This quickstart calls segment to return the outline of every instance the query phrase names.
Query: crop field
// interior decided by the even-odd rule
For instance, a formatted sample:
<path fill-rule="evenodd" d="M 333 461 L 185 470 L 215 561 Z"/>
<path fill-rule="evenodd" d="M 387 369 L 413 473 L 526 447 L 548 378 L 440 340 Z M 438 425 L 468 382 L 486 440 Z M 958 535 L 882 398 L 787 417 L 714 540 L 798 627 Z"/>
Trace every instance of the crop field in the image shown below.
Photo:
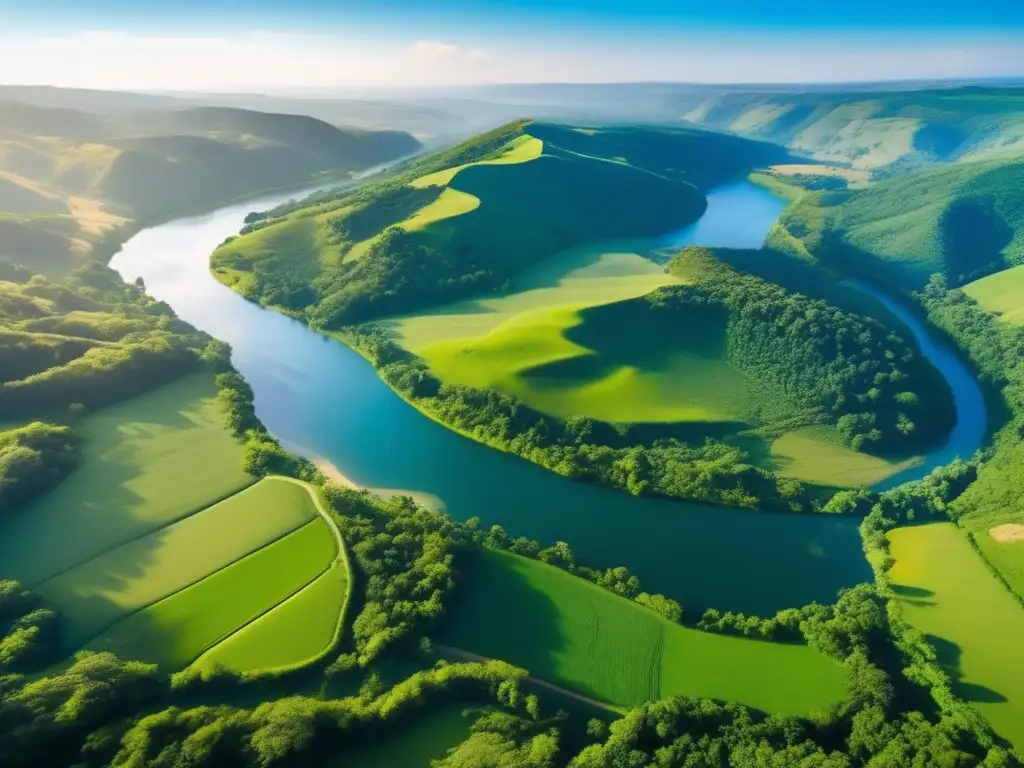
<path fill-rule="evenodd" d="M 831 486 L 870 486 L 920 462 L 920 457 L 912 457 L 897 461 L 855 451 L 843 444 L 836 430 L 830 427 L 821 426 L 802 428 L 785 434 L 771 443 L 771 460 L 776 470 L 782 475 L 810 483 Z"/>
<path fill-rule="evenodd" d="M 180 669 L 195 660 L 199 655 L 304 587 L 329 568 L 337 554 L 334 536 L 320 517 L 297 530 L 116 624 L 88 645 L 90 649 L 114 652 L 123 658 L 137 659 L 159 664 L 166 669 Z"/>
<path fill-rule="evenodd" d="M 1003 321 L 1018 324 L 1024 323 L 1024 265 L 1019 265 L 969 283 L 963 288 L 964 292 L 984 308 L 999 315 Z"/>
<path fill-rule="evenodd" d="M 676 695 L 703 696 L 735 700 L 766 711 L 794 714 L 822 709 L 844 697 L 844 674 L 841 666 L 807 647 L 763 642 L 703 633 L 667 621 L 650 610 L 546 564 L 505 553 L 485 550 L 473 559 L 459 599 L 442 629 L 441 643 L 472 653 L 503 659 L 528 669 L 532 675 L 616 705 L 633 706 L 647 700 Z"/>
<path fill-rule="evenodd" d="M 195 374 L 140 397 L 91 413 L 78 428 L 85 439 L 83 460 L 78 469 L 53 491 L 0 520 L 0 560 L 4 565 L 4 575 L 32 586 L 101 554 L 168 525 L 242 489 L 254 480 L 242 470 L 242 446 L 225 430 L 212 376 Z"/>
<path fill-rule="evenodd" d="M 268 545 L 316 518 L 316 511 L 311 495 L 303 485 L 280 479 L 266 478 L 250 488 L 183 520 L 104 553 L 39 585 L 38 592 L 60 608 L 64 623 L 61 637 L 71 651 L 119 620 L 201 580 L 222 568 Z"/>
<path fill-rule="evenodd" d="M 926 634 L 938 651 L 939 661 L 955 681 L 954 691 L 977 707 L 998 733 L 1010 741 L 1019 749 L 1024 748 L 1024 656 L 1020 652 L 1024 639 L 1024 609 L 988 569 L 984 562 L 972 548 L 963 532 L 949 522 L 896 529 L 889 534 L 895 564 L 890 573 L 894 589 L 900 597 L 906 619 L 915 627 Z"/>
<path fill-rule="evenodd" d="M 275 670 L 300 666 L 317 658 L 333 644 L 340 629 L 341 615 L 350 586 L 344 565 L 338 562 L 306 587 L 224 640 L 198 659 L 196 663 L 202 668 L 218 665 L 240 672 L 259 670 Z"/>

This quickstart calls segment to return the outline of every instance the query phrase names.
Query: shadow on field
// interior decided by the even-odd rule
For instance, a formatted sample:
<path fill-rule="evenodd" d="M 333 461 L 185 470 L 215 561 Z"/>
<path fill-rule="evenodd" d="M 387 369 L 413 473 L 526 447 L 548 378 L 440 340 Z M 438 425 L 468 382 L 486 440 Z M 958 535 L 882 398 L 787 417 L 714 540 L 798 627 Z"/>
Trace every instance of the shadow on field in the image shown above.
<path fill-rule="evenodd" d="M 932 606 L 936 605 L 935 601 L 927 599 L 933 596 L 934 592 L 924 588 L 908 585 L 892 584 L 891 587 L 894 593 L 903 601 L 913 605 L 922 606 Z"/>
<path fill-rule="evenodd" d="M 465 559 L 459 588 L 450 603 L 452 607 L 442 628 L 440 643 L 483 656 L 500 659 L 527 669 L 531 675 L 553 681 L 562 677 L 558 658 L 571 647 L 563 627 L 565 619 L 551 598 L 517 567 L 517 557 L 486 551 L 472 553 Z"/>
<path fill-rule="evenodd" d="M 954 693 L 968 702 L 985 703 L 1001 703 L 1007 701 L 1006 697 L 994 690 L 978 684 L 965 682 L 961 678 L 962 673 L 961 664 L 962 651 L 959 645 L 947 639 L 927 633 L 926 639 L 936 650 L 936 660 L 946 673 L 950 676 Z"/>

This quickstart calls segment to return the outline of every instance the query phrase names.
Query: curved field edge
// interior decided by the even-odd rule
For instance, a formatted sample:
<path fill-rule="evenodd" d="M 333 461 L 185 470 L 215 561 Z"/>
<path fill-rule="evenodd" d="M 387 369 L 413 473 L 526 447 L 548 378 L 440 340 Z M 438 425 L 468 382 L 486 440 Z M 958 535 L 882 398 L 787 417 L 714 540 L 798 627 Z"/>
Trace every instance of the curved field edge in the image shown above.
<path fill-rule="evenodd" d="M 299 669 L 321 661 L 335 649 L 340 642 L 350 604 L 353 585 L 353 572 L 344 540 L 334 521 L 326 510 L 316 488 L 302 481 L 282 477 L 281 479 L 306 487 L 313 499 L 319 515 L 331 531 L 336 541 L 336 559 L 326 571 L 296 592 L 251 621 L 237 628 L 233 633 L 205 652 L 192 664 L 194 668 L 206 670 L 221 666 L 250 675 L 269 674 L 281 674 Z M 256 634 L 267 630 L 271 622 L 280 623 L 282 616 L 288 617 L 295 610 L 295 606 L 310 600 L 309 595 L 315 590 L 324 590 L 324 584 L 339 584 L 342 594 L 331 636 L 319 652 L 301 659 L 267 666 L 256 665 L 245 668 L 240 668 L 224 661 L 222 654 L 231 652 L 233 646 L 253 642 L 252 637 Z M 336 571 L 340 579 L 332 579 Z"/>
<path fill-rule="evenodd" d="M 91 650 L 114 652 L 122 658 L 144 660 L 172 670 L 184 667 L 236 631 L 298 592 L 326 572 L 337 559 L 335 540 L 322 520 L 318 518 L 274 542 L 204 578 L 200 581 L 126 618 L 88 645 Z"/>
<path fill-rule="evenodd" d="M 449 647 L 491 658 L 500 658 L 529 670 L 532 675 L 611 704 L 629 706 L 666 696 L 685 695 L 734 700 L 765 711 L 796 715 L 825 709 L 844 697 L 844 671 L 840 664 L 805 646 L 773 643 L 700 632 L 671 622 L 650 610 L 552 566 L 509 553 L 484 550 L 467 566 L 461 594 L 451 610 L 438 640 Z"/>
<path fill-rule="evenodd" d="M 188 587 L 277 541 L 318 517 L 307 493 L 296 493 L 291 485 L 275 478 L 265 478 L 254 485 L 183 520 L 153 532 L 124 546 L 113 549 L 39 586 L 39 592 L 61 608 L 69 650 L 89 641 L 124 618 Z"/>

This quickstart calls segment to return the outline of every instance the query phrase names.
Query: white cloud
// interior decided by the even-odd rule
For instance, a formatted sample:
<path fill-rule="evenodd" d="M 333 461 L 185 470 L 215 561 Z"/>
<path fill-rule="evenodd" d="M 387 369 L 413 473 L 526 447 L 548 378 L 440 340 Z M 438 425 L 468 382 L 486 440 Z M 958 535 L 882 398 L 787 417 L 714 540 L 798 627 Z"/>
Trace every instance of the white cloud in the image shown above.
<path fill-rule="evenodd" d="M 479 68 L 488 64 L 491 59 L 490 54 L 483 50 L 463 47 L 445 42 L 420 40 L 410 45 L 407 51 L 408 56 L 415 66 L 424 69 L 416 71 L 420 78 L 438 77 L 448 79 L 455 75 L 457 80 L 465 79 L 457 76 L 472 73 L 476 78 L 482 74 Z"/>

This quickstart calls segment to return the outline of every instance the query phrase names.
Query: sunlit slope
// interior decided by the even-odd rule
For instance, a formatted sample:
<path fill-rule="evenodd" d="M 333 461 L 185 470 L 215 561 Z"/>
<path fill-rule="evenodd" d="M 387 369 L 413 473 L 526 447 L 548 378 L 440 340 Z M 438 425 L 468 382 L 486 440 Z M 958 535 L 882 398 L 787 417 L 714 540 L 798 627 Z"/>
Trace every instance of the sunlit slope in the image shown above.
<path fill-rule="evenodd" d="M 649 700 L 678 695 L 698 696 L 737 701 L 768 712 L 801 714 L 824 709 L 844 696 L 844 672 L 840 665 L 809 648 L 714 635 L 686 629 L 633 602 L 547 564 L 508 553 L 485 550 L 474 556 L 461 596 L 443 625 L 440 641 L 461 650 L 504 660 L 525 667 L 532 675 L 615 705 L 634 706 Z"/>
<path fill-rule="evenodd" d="M 1024 161 L 1013 159 L 969 162 L 912 172 L 855 192 L 806 195 L 787 211 L 780 221 L 783 233 L 795 240 L 805 242 L 816 255 L 841 260 L 845 268 L 886 279 L 904 289 L 919 289 L 936 273 L 943 275 L 950 284 L 958 285 L 1024 261 Z"/>
<path fill-rule="evenodd" d="M 403 132 L 345 130 L 309 117 L 220 108 L 120 111 L 109 114 L 35 106 L 0 99 L 0 250 L 0 257 L 52 273 L 65 272 L 97 248 L 104 250 L 131 221 L 149 221 L 203 210 L 264 189 L 314 182 L 325 173 L 340 174 L 360 170 L 416 150 L 419 142 Z"/>
<path fill-rule="evenodd" d="M 682 129 L 633 127 L 589 129 L 521 121 L 407 165 L 396 174 L 361 188 L 275 209 L 214 252 L 213 274 L 251 299 L 305 314 L 314 324 L 327 328 L 423 309 L 472 295 L 507 291 L 511 280 L 524 270 L 561 251 L 593 240 L 659 235 L 696 220 L 706 206 L 702 191 L 712 184 L 743 175 L 756 164 L 784 159 L 784 150 L 732 137 Z M 316 220 L 313 241 L 325 247 L 312 250 L 298 242 L 268 250 L 265 246 L 272 229 L 299 231 L 298 220 Z"/>
<path fill-rule="evenodd" d="M 1024 101 L 1018 89 L 965 87 L 934 90 L 843 93 L 814 92 L 808 93 L 730 92 L 712 93 L 694 102 L 688 98 L 684 118 L 695 123 L 780 143 L 815 159 L 851 165 L 855 168 L 885 169 L 1020 152 L 1024 145 Z"/>
<path fill-rule="evenodd" d="M 1024 323 L 1024 265 L 1019 265 L 969 283 L 963 288 L 964 292 L 986 309 L 999 315 L 1002 321 L 1017 324 Z"/>

